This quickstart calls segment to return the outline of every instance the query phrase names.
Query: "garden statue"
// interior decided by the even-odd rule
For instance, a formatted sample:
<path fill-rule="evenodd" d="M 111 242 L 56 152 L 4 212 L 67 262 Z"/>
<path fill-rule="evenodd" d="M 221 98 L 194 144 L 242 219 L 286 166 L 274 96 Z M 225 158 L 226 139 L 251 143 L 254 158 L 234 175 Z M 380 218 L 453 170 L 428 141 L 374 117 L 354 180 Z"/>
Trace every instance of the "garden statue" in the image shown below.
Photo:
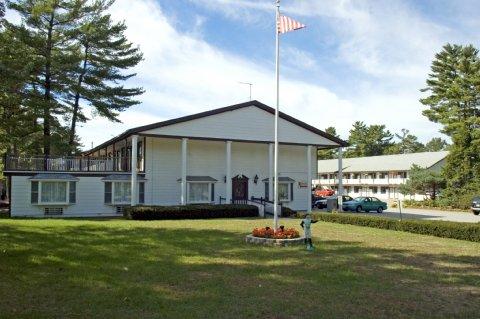
<path fill-rule="evenodd" d="M 312 243 L 311 234 L 311 224 L 317 222 L 317 220 L 312 220 L 310 214 L 306 214 L 305 218 L 302 220 L 300 226 L 304 229 L 305 237 L 305 242 L 307 250 L 311 251 L 314 247 Z"/>

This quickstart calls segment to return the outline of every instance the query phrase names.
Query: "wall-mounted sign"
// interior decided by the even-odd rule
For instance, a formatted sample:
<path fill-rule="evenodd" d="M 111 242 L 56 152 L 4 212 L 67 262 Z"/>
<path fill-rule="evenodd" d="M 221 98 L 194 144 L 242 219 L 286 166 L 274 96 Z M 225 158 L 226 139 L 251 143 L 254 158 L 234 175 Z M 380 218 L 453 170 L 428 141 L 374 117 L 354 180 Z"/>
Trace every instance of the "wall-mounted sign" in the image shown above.
<path fill-rule="evenodd" d="M 306 182 L 300 181 L 298 182 L 299 188 L 306 188 L 308 187 L 308 183 Z"/>

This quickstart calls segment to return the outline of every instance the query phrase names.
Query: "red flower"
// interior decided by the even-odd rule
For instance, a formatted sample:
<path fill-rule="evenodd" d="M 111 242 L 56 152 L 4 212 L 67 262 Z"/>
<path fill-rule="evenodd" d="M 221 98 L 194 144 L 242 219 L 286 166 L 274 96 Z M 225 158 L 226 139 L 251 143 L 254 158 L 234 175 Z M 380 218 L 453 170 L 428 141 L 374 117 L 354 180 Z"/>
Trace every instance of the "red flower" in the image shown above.
<path fill-rule="evenodd" d="M 268 227 L 264 227 L 262 228 L 256 228 L 252 231 L 252 235 L 256 237 L 266 238 L 283 239 L 288 239 L 301 237 L 299 233 L 296 229 L 292 228 L 284 229 L 286 228 L 280 228 L 274 231 L 274 230 Z"/>

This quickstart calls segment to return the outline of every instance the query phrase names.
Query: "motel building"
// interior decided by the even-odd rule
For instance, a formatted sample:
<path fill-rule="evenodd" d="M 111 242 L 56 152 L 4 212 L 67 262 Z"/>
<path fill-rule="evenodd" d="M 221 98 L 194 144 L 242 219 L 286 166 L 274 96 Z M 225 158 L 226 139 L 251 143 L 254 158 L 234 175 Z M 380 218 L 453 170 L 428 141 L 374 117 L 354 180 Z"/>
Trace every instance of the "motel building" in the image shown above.
<path fill-rule="evenodd" d="M 431 170 L 438 171 L 443 167 L 448 151 L 441 151 L 439 152 L 430 152 L 364 157 L 350 158 L 343 158 L 342 181 L 344 193 L 353 197 L 366 196 L 372 196 L 384 200 L 412 199 L 419 200 L 423 200 L 424 196 L 419 194 L 402 196 L 398 191 L 399 186 L 407 181 L 409 177 L 409 171 L 413 164 Z M 313 181 L 314 186 L 318 186 L 325 187 L 337 190 L 339 182 L 338 177 L 338 159 L 330 160 L 318 160 L 318 178 Z"/>
<path fill-rule="evenodd" d="M 76 157 L 62 156 L 7 157 L 4 173 L 9 179 L 10 216 L 30 216 L 34 217 L 53 216 L 75 217 L 114 216 L 122 213 L 125 206 L 146 205 L 169 205 L 237 203 L 259 204 L 272 201 L 274 168 L 274 137 L 275 109 L 256 101 L 251 101 L 130 129 L 121 134 Z M 279 118 L 279 200 L 284 206 L 297 210 L 311 210 L 311 187 L 317 171 L 317 149 L 344 148 L 347 143 L 280 111 Z"/>

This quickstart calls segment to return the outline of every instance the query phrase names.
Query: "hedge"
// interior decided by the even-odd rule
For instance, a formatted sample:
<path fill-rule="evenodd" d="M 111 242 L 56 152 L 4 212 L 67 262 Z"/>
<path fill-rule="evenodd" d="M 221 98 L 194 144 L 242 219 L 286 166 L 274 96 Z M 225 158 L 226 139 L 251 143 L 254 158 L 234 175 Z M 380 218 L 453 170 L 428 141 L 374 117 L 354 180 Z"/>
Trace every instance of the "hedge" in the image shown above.
<path fill-rule="evenodd" d="M 124 212 L 124 217 L 128 219 L 139 220 L 153 220 L 176 219 L 200 219 L 223 218 L 256 217 L 259 215 L 258 206 L 250 205 L 226 204 L 221 205 L 205 204 L 200 205 L 162 206 L 143 206 L 125 207 Z"/>
<path fill-rule="evenodd" d="M 442 221 L 431 221 L 405 220 L 401 221 L 394 219 L 378 217 L 360 216 L 354 214 L 336 213 L 313 213 L 312 218 L 320 221 L 363 226 L 399 231 L 403 231 L 417 234 L 430 235 L 440 237 L 471 241 L 476 242 L 480 242 L 480 223 L 462 223 Z M 297 217 L 303 217 L 305 214 L 297 214 Z"/>

